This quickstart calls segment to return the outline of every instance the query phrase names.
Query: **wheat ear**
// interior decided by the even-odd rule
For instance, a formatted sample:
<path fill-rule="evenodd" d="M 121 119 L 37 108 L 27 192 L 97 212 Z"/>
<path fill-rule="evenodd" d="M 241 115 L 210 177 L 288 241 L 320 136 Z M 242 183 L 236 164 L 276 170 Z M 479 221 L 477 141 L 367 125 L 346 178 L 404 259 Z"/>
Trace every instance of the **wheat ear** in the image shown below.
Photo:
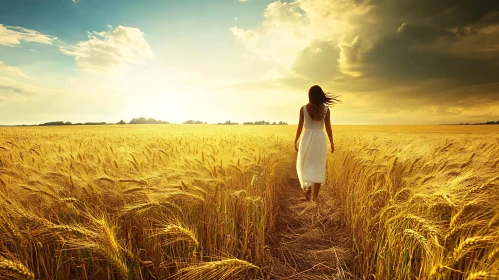
<path fill-rule="evenodd" d="M 251 269 L 256 269 L 260 270 L 260 268 L 246 261 L 238 259 L 227 259 L 220 261 L 215 261 L 192 266 L 185 268 L 179 270 L 175 275 L 179 279 L 216 279 L 220 280 L 227 279 L 232 279 L 239 273 L 246 270 Z"/>
<path fill-rule="evenodd" d="M 20 263 L 15 261 L 10 260 L 0 257 L 0 275 L 9 276 L 16 275 L 25 279 L 35 279 L 34 275 L 27 267 Z"/>

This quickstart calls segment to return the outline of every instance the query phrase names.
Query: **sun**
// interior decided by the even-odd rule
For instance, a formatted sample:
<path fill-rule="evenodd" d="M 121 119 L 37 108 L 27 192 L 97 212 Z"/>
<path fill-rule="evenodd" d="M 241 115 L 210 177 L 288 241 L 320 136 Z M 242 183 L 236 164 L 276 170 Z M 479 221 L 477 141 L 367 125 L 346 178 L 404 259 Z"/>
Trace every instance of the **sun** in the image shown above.
<path fill-rule="evenodd" d="M 183 109 L 183 101 L 173 94 L 157 95 L 147 94 L 149 95 L 131 95 L 127 98 L 125 108 L 126 113 L 131 117 L 140 117 L 153 118 L 174 123 L 180 123 L 185 121 L 186 116 L 184 116 L 185 112 Z"/>
<path fill-rule="evenodd" d="M 186 114 L 185 109 L 188 102 L 186 95 L 188 88 L 186 88 L 168 71 L 163 66 L 154 65 L 146 65 L 125 71 L 113 77 L 114 88 L 124 99 L 124 107 L 122 111 L 127 117 L 132 118 L 140 117 L 153 118 L 174 123 L 180 123 L 186 120 Z"/>

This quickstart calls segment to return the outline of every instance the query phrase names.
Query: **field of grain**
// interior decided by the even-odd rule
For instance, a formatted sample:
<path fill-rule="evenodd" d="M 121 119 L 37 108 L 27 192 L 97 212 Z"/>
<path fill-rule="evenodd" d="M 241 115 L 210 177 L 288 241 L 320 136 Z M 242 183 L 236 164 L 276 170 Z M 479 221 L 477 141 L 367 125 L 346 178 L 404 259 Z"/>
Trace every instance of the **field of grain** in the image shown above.
<path fill-rule="evenodd" d="M 496 279 L 499 275 L 499 129 L 491 126 L 333 126 L 337 151 L 328 157 L 327 182 L 321 191 L 319 203 L 302 202 L 294 167 L 296 154 L 293 148 L 295 126 L 266 127 L 258 126 L 160 125 L 124 126 L 0 128 L 0 279 L 235 279 Z"/>

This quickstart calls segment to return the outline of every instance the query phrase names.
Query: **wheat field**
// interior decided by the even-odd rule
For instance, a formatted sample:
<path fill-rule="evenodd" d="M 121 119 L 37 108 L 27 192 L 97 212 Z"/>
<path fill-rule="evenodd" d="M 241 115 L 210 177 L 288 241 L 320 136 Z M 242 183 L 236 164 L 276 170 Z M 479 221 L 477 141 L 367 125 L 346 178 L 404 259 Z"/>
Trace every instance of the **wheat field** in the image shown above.
<path fill-rule="evenodd" d="M 327 182 L 321 191 L 318 203 L 302 201 L 296 177 L 293 141 L 295 126 L 119 125 L 113 126 L 0 128 L 0 279 L 380 279 L 499 279 L 499 129 L 492 126 L 333 126 L 337 152 L 328 155 Z"/>

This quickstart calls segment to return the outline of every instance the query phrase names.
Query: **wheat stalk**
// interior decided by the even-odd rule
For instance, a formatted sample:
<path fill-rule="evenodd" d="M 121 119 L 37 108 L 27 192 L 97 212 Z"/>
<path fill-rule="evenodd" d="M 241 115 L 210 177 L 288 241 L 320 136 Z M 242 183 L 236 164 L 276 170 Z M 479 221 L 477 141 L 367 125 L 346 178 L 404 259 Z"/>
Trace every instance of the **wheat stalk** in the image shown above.
<path fill-rule="evenodd" d="M 153 187 L 133 187 L 135 188 L 130 188 L 123 191 L 123 194 L 131 194 L 137 192 L 149 192 L 153 191 L 158 192 L 163 192 L 167 191 L 164 189 Z"/>
<path fill-rule="evenodd" d="M 499 256 L 499 246 L 497 247 L 488 254 L 487 259 L 491 262 L 496 258 Z"/>
<path fill-rule="evenodd" d="M 499 220 L 499 211 L 497 211 L 493 217 L 492 217 L 487 226 L 490 228 L 491 227 L 495 225 Z"/>
<path fill-rule="evenodd" d="M 475 237 L 470 237 L 465 239 L 464 241 L 459 243 L 459 246 L 455 248 L 452 254 L 454 263 L 456 263 L 462 259 L 467 253 L 479 247 L 494 241 L 494 238 L 489 236 L 473 236 Z"/>
<path fill-rule="evenodd" d="M 451 267 L 440 264 L 439 264 L 435 266 L 434 266 L 431 271 L 429 275 L 431 279 L 438 276 L 443 275 L 447 275 L 445 274 L 449 271 L 459 272 L 461 271 L 451 268 Z"/>
<path fill-rule="evenodd" d="M 2 219 L 7 227 L 6 227 L 8 232 L 10 233 L 11 237 L 15 239 L 17 244 L 23 244 L 25 239 L 19 230 L 17 226 L 10 221 L 10 217 L 2 217 Z"/>
<path fill-rule="evenodd" d="M 191 246 L 192 247 L 196 248 L 200 245 L 199 244 L 198 240 L 195 234 L 190 230 L 179 225 L 170 225 L 165 228 L 159 230 L 155 236 L 167 236 L 168 238 L 166 242 L 163 242 L 164 245 L 167 245 L 181 241 L 187 241 Z"/>
<path fill-rule="evenodd" d="M 466 276 L 466 280 L 482 280 L 497 279 L 498 275 L 497 274 L 493 274 L 485 271 L 478 271 L 480 272 L 475 272 L 469 273 L 467 277 Z"/>
<path fill-rule="evenodd" d="M 468 192 L 469 194 L 478 193 L 482 191 L 486 190 L 494 186 L 498 186 L 492 183 L 498 179 L 499 179 L 499 176 L 496 176 L 488 180 L 482 184 L 473 188 Z"/>
<path fill-rule="evenodd" d="M 80 226 L 62 225 L 61 225 L 52 224 L 47 226 L 47 228 L 56 232 L 60 232 L 70 234 L 74 234 L 83 237 L 95 236 L 95 233 L 84 228 Z"/>
<path fill-rule="evenodd" d="M 417 243 L 419 243 L 426 254 L 430 254 L 431 253 L 429 249 L 427 244 L 428 244 L 426 237 L 418 232 L 414 230 L 410 229 L 405 229 L 404 231 L 404 235 L 407 236 L 411 237 L 417 241 Z"/>
<path fill-rule="evenodd" d="M 456 224 L 460 218 L 463 214 L 464 212 L 465 214 L 467 210 L 471 209 L 480 205 L 479 203 L 475 201 L 471 201 L 471 202 L 466 203 L 463 208 L 462 208 L 454 215 L 452 217 L 450 221 L 449 227 L 452 228 L 453 228 L 457 225 Z"/>
<path fill-rule="evenodd" d="M 148 185 L 146 181 L 142 180 L 128 179 L 122 179 L 118 180 L 118 182 L 131 183 L 135 183 L 141 185 Z"/>
<path fill-rule="evenodd" d="M 115 254 L 119 254 L 121 245 L 119 245 L 115 235 L 114 230 L 103 217 L 102 219 L 98 219 L 94 221 L 101 227 L 101 228 L 104 233 L 105 240 L 108 246 L 114 253 Z"/>
<path fill-rule="evenodd" d="M 119 274 L 123 279 L 128 279 L 129 275 L 129 270 L 127 265 L 122 259 L 120 254 L 115 252 L 110 251 L 106 248 L 96 243 L 81 243 L 78 245 L 83 245 L 81 249 L 88 249 L 94 252 L 98 255 L 102 257 L 113 267 L 114 267 Z"/>
<path fill-rule="evenodd" d="M 163 208 L 169 211 L 176 213 L 181 213 L 182 211 L 180 207 L 174 203 L 172 202 L 148 202 L 146 203 L 139 204 L 133 205 L 128 205 L 123 207 L 121 211 L 123 212 L 123 214 L 143 213 L 150 210 L 157 208 Z"/>
<path fill-rule="evenodd" d="M 51 198 L 55 200 L 58 200 L 59 198 L 52 194 L 44 190 L 40 189 L 35 189 L 28 186 L 22 186 L 20 187 L 33 193 L 35 193 L 42 194 Z"/>
<path fill-rule="evenodd" d="M 0 275 L 9 276 L 16 276 L 20 278 L 32 280 L 33 279 L 34 280 L 35 278 L 34 274 L 25 266 L 22 264 L 18 262 L 6 259 L 2 257 L 0 257 Z"/>
<path fill-rule="evenodd" d="M 105 181 L 111 183 L 115 183 L 115 180 L 112 179 L 107 177 L 101 177 L 97 179 L 97 180 L 101 181 Z"/>
<path fill-rule="evenodd" d="M 208 262 L 200 265 L 195 265 L 185 268 L 180 269 L 175 275 L 178 279 L 216 279 L 220 280 L 227 279 L 231 279 L 241 272 L 250 269 L 255 269 L 260 270 L 260 268 L 246 261 L 238 259 L 227 259 L 225 260 Z"/>

